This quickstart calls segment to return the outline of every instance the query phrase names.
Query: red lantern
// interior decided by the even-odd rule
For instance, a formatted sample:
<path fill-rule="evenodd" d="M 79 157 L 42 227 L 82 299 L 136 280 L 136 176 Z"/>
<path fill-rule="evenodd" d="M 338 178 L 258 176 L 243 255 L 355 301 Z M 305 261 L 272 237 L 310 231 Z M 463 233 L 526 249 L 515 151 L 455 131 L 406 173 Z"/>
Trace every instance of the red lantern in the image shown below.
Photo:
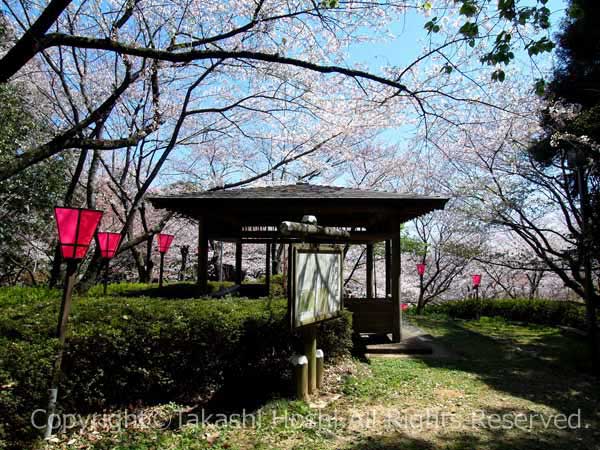
<path fill-rule="evenodd" d="M 77 208 L 69 208 L 55 207 L 55 214 L 62 257 L 65 259 L 71 259 L 78 260 L 84 258 L 97 227 L 102 217 L 103 211 Z"/>
<path fill-rule="evenodd" d="M 121 239 L 121 233 L 102 232 L 98 232 L 97 235 L 99 245 L 102 258 L 108 259 L 112 259 L 115 255 L 120 243 Z"/>
<path fill-rule="evenodd" d="M 424 275 L 426 267 L 426 264 L 422 263 L 423 264 L 418 264 L 416 265 L 418 274 L 422 277 Z"/>
<path fill-rule="evenodd" d="M 158 241 L 159 251 L 161 254 L 165 254 L 169 249 L 174 238 L 174 235 L 164 234 L 158 234 Z"/>
<path fill-rule="evenodd" d="M 402 303 L 401 306 L 402 311 L 406 311 L 408 308 L 408 304 L 404 303 Z"/>
<path fill-rule="evenodd" d="M 472 276 L 472 280 L 473 286 L 474 288 L 478 288 L 481 282 L 481 275 L 479 274 L 475 274 L 473 275 Z"/>
<path fill-rule="evenodd" d="M 57 330 L 59 348 L 51 379 L 49 405 L 47 413 L 47 424 L 44 437 L 49 438 L 52 434 L 52 426 L 58 389 L 57 382 L 59 378 L 64 346 L 66 338 L 68 317 L 72 300 L 72 294 L 76 279 L 78 262 L 85 257 L 91 241 L 103 214 L 102 211 L 88 209 L 56 207 L 54 211 L 56 220 L 61 254 L 67 263 L 65 285 L 62 298 Z"/>

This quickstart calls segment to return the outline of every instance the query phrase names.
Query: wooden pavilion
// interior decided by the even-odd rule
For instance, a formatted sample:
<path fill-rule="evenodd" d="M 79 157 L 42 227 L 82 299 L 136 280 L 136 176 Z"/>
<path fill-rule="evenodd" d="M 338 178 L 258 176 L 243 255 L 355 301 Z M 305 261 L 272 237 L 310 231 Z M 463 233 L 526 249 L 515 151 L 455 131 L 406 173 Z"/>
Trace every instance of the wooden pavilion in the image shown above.
<path fill-rule="evenodd" d="M 366 245 L 366 298 L 344 298 L 345 307 L 352 311 L 355 331 L 362 333 L 392 334 L 395 343 L 401 340 L 400 276 L 401 268 L 400 227 L 402 223 L 437 209 L 443 209 L 448 199 L 435 196 L 422 196 L 340 187 L 324 186 L 300 183 L 289 185 L 210 191 L 177 195 L 155 196 L 147 198 L 155 208 L 168 210 L 198 222 L 198 283 L 200 290 L 206 291 L 208 278 L 208 241 L 213 240 L 236 243 L 236 283 L 242 285 L 242 253 L 244 244 L 265 244 L 267 248 L 266 255 L 266 283 L 263 287 L 263 292 L 268 294 L 270 288 L 271 250 L 275 244 L 300 242 L 298 238 L 285 237 L 278 231 L 282 221 L 299 221 L 306 215 L 316 215 L 319 225 L 341 228 L 350 231 L 350 237 L 342 240 L 331 238 L 320 238 L 318 242 Z M 373 291 L 373 243 L 385 241 L 386 292 L 384 298 L 374 298 Z"/>

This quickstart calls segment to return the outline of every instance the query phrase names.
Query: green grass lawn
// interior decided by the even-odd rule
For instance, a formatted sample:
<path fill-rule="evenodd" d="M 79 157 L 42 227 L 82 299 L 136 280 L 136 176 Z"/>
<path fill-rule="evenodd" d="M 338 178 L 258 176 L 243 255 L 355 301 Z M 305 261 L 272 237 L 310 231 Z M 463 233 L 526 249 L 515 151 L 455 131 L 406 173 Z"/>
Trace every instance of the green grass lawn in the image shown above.
<path fill-rule="evenodd" d="M 191 410 L 183 417 L 177 405 L 170 404 L 145 411 L 153 418 L 151 427 L 133 427 L 121 433 L 87 432 L 61 436 L 58 442 L 45 445 L 50 448 L 128 449 L 342 449 L 346 450 L 441 449 L 499 449 L 600 449 L 600 391 L 597 380 L 581 372 L 588 366 L 583 342 L 562 336 L 556 328 L 514 324 L 498 319 L 483 318 L 477 321 L 453 321 L 416 316 L 412 321 L 429 332 L 458 356 L 451 358 L 418 357 L 397 359 L 374 359 L 370 362 L 348 361 L 329 370 L 325 398 L 331 401 L 313 405 L 287 400 L 274 400 L 253 412 L 255 423 L 248 419 L 246 426 L 212 417 L 212 423 L 202 424 L 199 409 Z M 566 429 L 561 415 L 569 416 L 574 429 Z"/>

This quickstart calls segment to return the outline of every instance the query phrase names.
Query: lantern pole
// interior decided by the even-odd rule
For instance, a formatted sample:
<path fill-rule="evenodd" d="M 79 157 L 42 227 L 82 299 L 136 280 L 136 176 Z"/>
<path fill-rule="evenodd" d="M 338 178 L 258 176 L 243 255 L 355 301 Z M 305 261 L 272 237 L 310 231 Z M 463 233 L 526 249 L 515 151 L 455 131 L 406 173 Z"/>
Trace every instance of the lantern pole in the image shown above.
<path fill-rule="evenodd" d="M 426 268 L 425 262 L 421 262 L 423 263 L 417 264 L 417 270 L 419 277 L 419 296 L 417 304 L 417 314 L 421 314 L 423 310 L 424 306 L 423 302 L 424 300 L 424 275 Z"/>
<path fill-rule="evenodd" d="M 159 288 L 162 288 L 163 286 L 163 276 L 164 256 L 164 252 L 160 252 L 160 260 L 159 279 Z"/>
<path fill-rule="evenodd" d="M 99 232 L 97 235 L 97 239 L 104 265 L 103 290 L 104 295 L 107 295 L 107 290 L 109 275 L 110 260 L 115 256 L 120 244 L 122 236 L 118 233 L 104 232 Z"/>
<path fill-rule="evenodd" d="M 103 289 L 103 293 L 106 297 L 107 293 L 107 289 L 109 273 L 109 264 L 110 260 L 109 258 L 105 258 L 104 277 Z"/>
<path fill-rule="evenodd" d="M 163 287 L 164 263 L 164 256 L 168 250 L 174 238 L 174 235 L 162 234 L 158 234 L 158 247 L 160 255 L 159 283 L 159 288 Z"/>
<path fill-rule="evenodd" d="M 69 313 L 71 308 L 73 287 L 74 287 L 77 270 L 77 260 L 72 260 L 67 260 L 66 276 L 61 304 L 58 320 L 57 334 L 58 340 L 58 350 L 53 369 L 53 373 L 51 381 L 47 415 L 47 423 L 45 433 L 45 438 L 51 437 L 52 433 L 52 424 L 56 407 L 59 380 L 66 337 L 66 333 Z"/>
<path fill-rule="evenodd" d="M 72 302 L 72 295 L 77 275 L 78 261 L 86 254 L 80 255 L 77 253 L 78 247 L 83 247 L 87 251 L 93 233 L 97 227 L 102 215 L 101 211 L 77 209 L 77 217 L 74 240 L 72 243 L 63 241 L 61 234 L 61 222 L 64 226 L 63 220 L 59 218 L 58 209 L 64 209 L 76 210 L 73 208 L 55 208 L 55 213 L 59 235 L 59 245 L 73 247 L 71 255 L 66 257 L 63 253 L 67 263 L 65 280 L 56 333 L 58 340 L 58 345 L 57 352 L 52 371 L 52 375 L 50 383 L 46 427 L 43 435 L 47 439 L 51 437 L 53 429 L 60 377 L 67 330 L 68 320 Z M 81 221 L 81 217 L 84 212 L 91 212 L 100 213 L 96 221 L 92 226 L 91 222 L 86 224 L 86 229 L 82 239 L 80 233 Z M 80 242 L 80 238 L 87 242 L 84 243 Z M 89 228 L 91 224 L 93 229 Z"/>
<path fill-rule="evenodd" d="M 422 273 L 420 274 L 419 275 L 420 280 L 419 293 L 419 299 L 421 300 L 419 303 L 419 308 L 421 308 L 421 305 L 423 301 L 424 291 L 423 293 L 424 285 L 424 274 Z"/>
<path fill-rule="evenodd" d="M 479 288 L 481 281 L 481 275 L 477 274 L 473 274 L 475 275 L 472 275 L 472 280 L 473 288 L 475 291 L 475 299 L 478 300 L 479 300 Z"/>

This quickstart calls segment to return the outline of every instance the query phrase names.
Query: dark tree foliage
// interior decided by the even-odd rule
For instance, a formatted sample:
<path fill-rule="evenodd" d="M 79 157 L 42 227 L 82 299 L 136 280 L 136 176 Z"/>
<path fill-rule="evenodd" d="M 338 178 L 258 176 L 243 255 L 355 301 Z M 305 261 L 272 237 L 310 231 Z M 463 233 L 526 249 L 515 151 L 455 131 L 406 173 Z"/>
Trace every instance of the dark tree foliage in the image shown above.
<path fill-rule="evenodd" d="M 574 233 L 574 248 L 563 250 L 573 254 L 571 271 L 584 287 L 585 295 L 587 332 L 595 372 L 600 374 L 600 350 L 598 346 L 596 310 L 600 301 L 594 281 L 598 279 L 598 266 L 600 250 L 600 146 L 600 28 L 600 5 L 598 0 L 570 0 L 567 18 L 563 21 L 561 30 L 557 37 L 558 63 L 545 96 L 549 106 L 542 116 L 543 138 L 530 148 L 530 153 L 542 166 L 546 166 L 548 175 L 552 176 L 566 198 L 577 198 L 578 202 L 569 202 L 567 214 L 577 225 L 578 231 Z"/>
<path fill-rule="evenodd" d="M 600 2 L 596 0 L 570 0 L 568 14 L 562 24 L 561 31 L 556 35 L 558 60 L 553 76 L 544 95 L 551 106 L 557 103 L 579 105 L 582 111 L 574 117 L 567 120 L 552 113 L 550 107 L 542 114 L 542 125 L 546 135 L 529 149 L 535 159 L 544 164 L 551 164 L 558 159 L 566 157 L 569 151 L 576 150 L 585 156 L 586 164 L 585 176 L 590 194 L 590 205 L 591 221 L 590 240 L 595 249 L 594 254 L 598 255 L 600 248 L 600 152 L 591 145 L 587 146 L 575 141 L 564 140 L 558 145 L 551 145 L 551 137 L 557 133 L 588 137 L 593 143 L 600 144 Z M 577 194 L 578 188 L 574 171 L 569 183 L 573 192 Z"/>
<path fill-rule="evenodd" d="M 49 240 L 53 234 L 53 208 L 62 198 L 68 177 L 67 170 L 68 163 L 62 157 L 48 160 L 43 163 L 33 167 L 8 180 L 0 182 L 0 284 L 13 284 L 21 282 L 35 283 L 35 269 L 47 262 L 45 253 L 49 248 Z M 20 147 L 40 135 L 46 132 L 47 127 L 32 111 L 34 106 L 25 101 L 28 94 L 25 90 L 10 84 L 0 85 L 0 164 L 9 159 L 17 157 Z"/>
<path fill-rule="evenodd" d="M 568 102 L 582 105 L 585 110 L 595 108 L 600 102 L 600 2 L 596 0 L 571 0 L 568 12 L 568 16 L 565 20 L 558 38 L 557 54 L 559 63 L 554 73 L 549 89 L 551 94 Z M 597 128 L 600 124 L 596 123 Z"/>

